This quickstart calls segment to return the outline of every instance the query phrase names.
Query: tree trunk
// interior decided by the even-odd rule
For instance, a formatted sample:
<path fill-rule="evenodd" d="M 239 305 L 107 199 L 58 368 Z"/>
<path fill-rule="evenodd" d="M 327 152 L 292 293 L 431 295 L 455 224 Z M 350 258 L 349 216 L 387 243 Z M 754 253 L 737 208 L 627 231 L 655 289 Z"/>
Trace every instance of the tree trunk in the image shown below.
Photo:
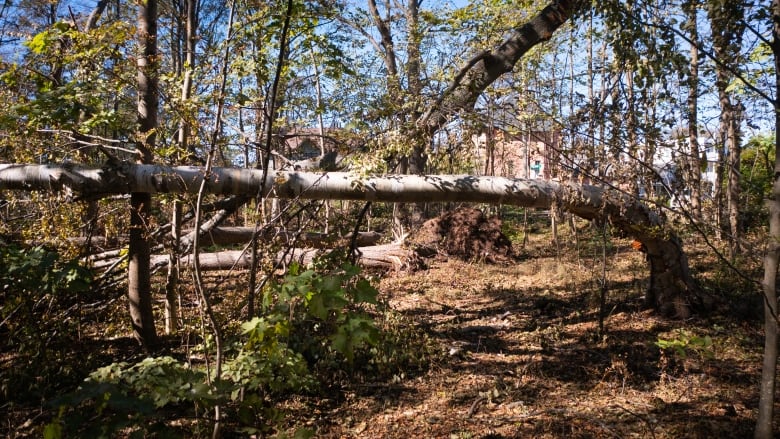
<path fill-rule="evenodd" d="M 696 220 L 701 220 L 702 216 L 701 209 L 702 198 L 701 193 L 701 168 L 698 135 L 698 95 L 699 77 L 698 42 L 697 13 L 699 0 L 688 0 L 683 6 L 688 17 L 685 25 L 691 41 L 689 69 L 687 106 L 689 155 L 687 161 L 689 186 L 691 190 L 690 198 L 691 202 L 692 217 Z"/>
<path fill-rule="evenodd" d="M 728 209 L 729 223 L 731 235 L 731 258 L 742 252 L 741 237 L 740 198 L 741 194 L 741 175 L 740 171 L 741 155 L 741 145 L 740 110 L 741 104 L 737 103 L 729 111 L 727 136 L 729 148 Z"/>
<path fill-rule="evenodd" d="M 383 19 L 380 15 L 377 7 L 376 0 L 368 0 L 368 6 L 373 20 L 381 39 L 381 52 L 387 72 L 388 80 L 388 91 L 390 95 L 397 98 L 401 88 L 398 73 L 395 49 L 391 31 L 388 23 L 389 19 Z"/>
<path fill-rule="evenodd" d="M 758 414 L 754 438 L 759 439 L 770 439 L 774 437 L 773 428 L 774 407 L 776 388 L 776 378 L 778 354 L 778 307 L 776 287 L 778 266 L 780 262 L 780 137 L 776 135 L 775 146 L 774 179 L 770 197 L 768 203 L 770 212 L 769 223 L 769 233 L 766 254 L 764 260 L 764 272 L 763 287 L 765 310 L 765 342 L 759 398 Z M 774 103 L 775 117 L 775 133 L 780 131 L 780 0 L 772 0 L 771 7 L 773 25 L 771 46 L 774 58 L 775 70 L 776 94 Z"/>
<path fill-rule="evenodd" d="M 185 48 L 185 57 L 183 65 L 183 74 L 181 88 L 181 99 L 183 103 L 187 103 L 191 97 L 196 60 L 195 56 L 198 30 L 197 4 L 196 0 L 185 0 L 184 5 L 186 15 Z M 195 149 L 189 145 L 189 135 L 191 131 L 190 122 L 194 116 L 185 112 L 179 122 L 179 126 L 177 136 L 177 144 L 180 156 L 186 154 L 188 160 L 184 163 L 203 163 L 197 156 Z"/>
<path fill-rule="evenodd" d="M 151 194 L 143 191 L 132 191 L 131 196 L 131 215 L 128 254 L 129 258 L 128 275 L 128 297 L 134 335 L 145 349 L 153 348 L 157 341 L 152 306 L 150 264 L 150 250 L 147 227 L 150 217 Z M 158 93 L 157 87 L 156 68 L 157 47 L 156 43 L 157 29 L 157 0 L 147 0 L 139 3 L 138 36 L 143 53 L 137 58 L 138 114 L 140 142 L 138 142 L 139 163 L 146 164 L 151 163 L 156 138 Z"/>
<path fill-rule="evenodd" d="M 261 240 L 279 239 L 284 246 L 294 242 L 299 246 L 318 248 L 330 248 L 340 245 L 348 245 L 353 237 L 351 233 L 341 237 L 323 233 L 307 232 L 298 234 L 279 229 L 270 229 L 258 234 L 257 238 Z M 250 242 L 258 231 L 253 227 L 216 227 L 201 236 L 201 246 L 213 246 L 237 244 L 246 244 Z M 359 232 L 356 240 L 358 246 L 368 246 L 375 245 L 383 236 L 377 232 Z"/>
<path fill-rule="evenodd" d="M 418 126 L 425 127 L 429 132 L 433 133 L 446 124 L 451 115 L 461 110 L 472 108 L 483 91 L 500 76 L 513 70 L 514 66 L 528 50 L 540 43 L 549 40 L 555 31 L 569 19 L 577 11 L 590 6 L 590 2 L 579 0 L 554 0 L 527 23 L 518 25 L 504 42 L 492 50 L 479 53 L 458 73 L 453 81 L 438 100 L 417 122 Z"/>
<path fill-rule="evenodd" d="M 179 301 L 178 286 L 180 272 L 179 261 L 178 243 L 181 236 L 181 221 L 182 209 L 180 200 L 176 199 L 173 202 L 172 212 L 171 243 L 168 256 L 169 260 L 168 265 L 168 271 L 165 288 L 165 334 L 172 334 L 176 332 L 178 328 L 178 305 Z"/>
<path fill-rule="evenodd" d="M 721 122 L 715 145 L 717 152 L 715 168 L 715 180 L 713 192 L 714 205 L 711 213 L 715 216 L 710 220 L 715 223 L 715 232 L 717 240 L 723 240 L 723 234 L 723 181 L 725 154 L 725 143 L 724 136 L 720 135 L 723 131 Z"/>
<path fill-rule="evenodd" d="M 739 215 L 740 182 L 739 169 L 740 156 L 741 152 L 739 119 L 738 114 L 740 105 L 734 102 L 728 88 L 734 72 L 739 71 L 739 56 L 745 25 L 744 21 L 745 7 L 741 2 L 723 2 L 707 2 L 707 11 L 711 26 L 711 32 L 715 56 L 722 61 L 716 64 L 716 85 L 721 113 L 721 137 L 724 141 L 724 147 L 728 149 L 727 209 L 729 221 L 730 237 L 729 236 L 731 258 L 741 251 L 740 238 L 741 233 Z"/>
<path fill-rule="evenodd" d="M 362 266 L 369 268 L 392 269 L 398 270 L 411 265 L 416 266 L 418 258 L 413 250 L 405 248 L 401 242 L 397 242 L 378 246 L 358 247 L 359 256 L 357 263 Z M 212 253 L 204 253 L 199 255 L 199 262 L 201 270 L 217 270 L 248 269 L 252 267 L 251 252 L 239 250 L 226 250 Z M 307 248 L 297 248 L 289 252 L 279 252 L 276 257 L 276 263 L 298 262 L 302 264 L 308 264 L 317 256 L 323 253 L 323 250 Z M 152 257 L 152 266 L 168 264 L 167 256 L 161 255 Z M 191 256 L 181 257 L 180 264 L 191 268 L 193 265 Z"/>
<path fill-rule="evenodd" d="M 407 100 L 412 100 L 407 105 L 410 119 L 415 120 L 421 115 L 423 106 L 422 97 L 423 87 L 421 75 L 421 67 L 422 63 L 421 52 L 422 37 L 419 25 L 419 6 L 420 0 L 408 0 L 405 11 L 407 30 L 407 50 L 406 75 L 408 87 L 406 92 Z M 427 133 L 420 130 L 415 126 L 408 135 L 413 146 L 409 158 L 409 166 L 408 173 L 413 174 L 422 174 L 427 172 L 427 157 L 426 153 L 430 142 Z M 422 206 L 417 205 L 413 210 L 413 215 L 420 215 Z M 423 218 L 412 218 L 412 224 L 419 224 Z"/>
<path fill-rule="evenodd" d="M 633 61 L 628 61 L 624 64 L 626 69 L 625 71 L 626 85 L 625 83 L 627 111 L 622 115 L 626 118 L 627 140 L 627 146 L 630 157 L 638 157 L 638 123 L 636 97 L 634 91 L 634 83 L 635 67 Z M 629 191 L 632 195 L 639 196 L 639 191 L 638 184 L 642 176 L 641 165 L 638 172 L 634 171 L 632 166 L 628 165 L 625 168 L 628 178 L 627 185 Z M 652 157 L 649 157 L 649 163 L 652 163 Z M 621 166 L 624 166 L 623 160 L 620 161 Z"/>
<path fill-rule="evenodd" d="M 647 294 L 648 304 L 668 315 L 687 317 L 692 301 L 702 299 L 688 268 L 688 264 L 679 239 L 664 227 L 663 218 L 634 198 L 612 190 L 586 185 L 548 181 L 491 177 L 436 175 L 423 176 L 403 175 L 371 178 L 348 173 L 306 173 L 278 171 L 269 173 L 265 187 L 266 195 L 288 198 L 317 199 L 336 199 L 391 202 L 467 202 L 514 205 L 549 209 L 555 199 L 560 208 L 584 218 L 608 221 L 618 229 L 642 242 L 647 249 L 651 275 L 650 289 Z M 120 168 L 95 169 L 74 166 L 32 165 L 0 165 L 0 189 L 54 190 L 64 188 L 90 196 L 114 194 L 127 191 L 144 192 L 179 192 L 196 193 L 203 179 L 204 171 L 195 167 L 173 167 L 125 164 Z M 263 171 L 254 169 L 214 168 L 205 190 L 213 194 L 257 194 L 262 185 Z"/>

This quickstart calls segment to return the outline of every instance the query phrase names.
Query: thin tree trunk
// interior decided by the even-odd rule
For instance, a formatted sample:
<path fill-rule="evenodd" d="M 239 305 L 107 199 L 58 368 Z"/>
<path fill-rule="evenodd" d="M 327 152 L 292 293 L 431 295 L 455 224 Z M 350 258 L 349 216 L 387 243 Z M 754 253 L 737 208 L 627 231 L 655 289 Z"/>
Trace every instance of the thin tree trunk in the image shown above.
<path fill-rule="evenodd" d="M 373 20 L 381 39 L 381 52 L 388 76 L 388 91 L 392 97 L 398 98 L 401 90 L 400 82 L 398 72 L 395 49 L 391 31 L 388 23 L 389 19 L 383 19 L 380 15 L 377 7 L 376 0 L 368 0 L 367 4 Z"/>
<path fill-rule="evenodd" d="M 742 232 L 740 212 L 741 180 L 740 164 L 741 162 L 741 131 L 740 124 L 741 104 L 737 103 L 731 107 L 728 128 L 729 161 L 728 198 L 729 223 L 731 234 L 731 257 L 732 259 L 742 251 L 741 238 Z"/>
<path fill-rule="evenodd" d="M 419 6 L 420 0 L 408 0 L 405 10 L 407 33 L 407 51 L 406 73 L 408 88 L 406 93 L 407 99 L 412 101 L 406 103 L 409 110 L 411 120 L 416 120 L 421 114 L 422 103 L 421 52 L 422 38 L 419 25 Z M 427 172 L 427 158 L 426 151 L 429 144 L 428 133 L 418 129 L 415 124 L 410 136 L 413 147 L 409 159 L 409 173 L 414 174 L 422 174 Z M 418 217 L 412 217 L 412 224 L 418 224 L 422 221 L 423 207 L 416 204 L 412 214 Z"/>
<path fill-rule="evenodd" d="M 711 26 L 711 32 L 715 56 L 723 62 L 716 64 L 716 85 L 721 113 L 721 137 L 728 152 L 727 209 L 730 230 L 729 247 L 732 259 L 741 251 L 740 239 L 741 235 L 739 212 L 740 184 L 739 165 L 741 152 L 739 118 L 739 104 L 733 101 L 732 96 L 728 89 L 732 77 L 739 69 L 739 52 L 745 25 L 743 21 L 745 6 L 739 2 L 707 3 L 707 11 Z"/>
<path fill-rule="evenodd" d="M 84 217 L 85 222 L 82 233 L 86 236 L 91 236 L 96 226 L 99 213 L 99 206 L 97 201 L 91 200 L 87 203 L 86 211 Z M 97 24 L 103 14 L 108 3 L 108 0 L 99 0 L 95 7 L 89 15 L 84 27 L 84 33 L 88 33 L 97 28 Z M 81 123 L 87 118 L 86 110 L 81 110 L 79 117 L 79 123 Z M 80 159 L 84 159 L 85 154 L 80 151 L 76 153 Z M 90 251 L 89 247 L 90 243 L 88 239 L 85 251 L 88 255 Z M 77 139 L 82 136 L 78 133 L 74 134 Z M 80 69 L 80 74 L 84 69 Z"/>
<path fill-rule="evenodd" d="M 759 439 L 770 439 L 774 437 L 773 430 L 774 409 L 778 352 L 778 307 L 776 287 L 778 266 L 780 262 L 780 136 L 776 136 L 775 145 L 774 177 L 771 196 L 767 202 L 770 210 L 769 231 L 766 254 L 764 260 L 764 267 L 763 290 L 765 303 L 765 341 L 759 397 L 758 413 L 754 438 Z M 776 133 L 780 133 L 780 0 L 772 0 L 771 7 L 773 22 L 773 40 L 771 45 L 774 57 L 775 69 L 776 94 L 774 104 Z"/>
<path fill-rule="evenodd" d="M 128 254 L 129 259 L 128 274 L 128 296 L 130 313 L 134 335 L 144 348 L 151 349 L 157 344 L 157 336 L 154 324 L 151 291 L 150 256 L 150 246 L 148 240 L 148 227 L 150 216 L 151 193 L 145 192 L 132 192 L 131 197 L 131 213 Z M 141 138 L 138 147 L 139 156 L 138 163 L 147 164 L 152 162 L 152 152 L 155 145 L 157 121 L 158 90 L 157 83 L 157 46 L 156 42 L 157 32 L 157 0 L 147 0 L 139 3 L 138 36 L 143 53 L 137 58 L 138 110 L 139 129 Z"/>
<path fill-rule="evenodd" d="M 608 170 L 605 174 L 606 181 L 616 183 L 620 186 L 625 186 L 630 177 L 630 173 L 625 171 L 621 155 L 624 140 L 621 129 L 623 125 L 625 115 L 623 111 L 620 107 L 620 91 L 625 87 L 621 86 L 625 72 L 623 65 L 617 65 L 620 61 L 614 60 L 612 69 L 616 69 L 616 81 L 609 94 L 611 103 L 609 108 L 611 125 L 610 134 L 608 141 L 610 155 L 606 165 Z"/>
<path fill-rule="evenodd" d="M 687 18 L 686 26 L 690 39 L 694 42 L 690 46 L 690 53 L 687 108 L 688 128 L 688 173 L 687 177 L 689 181 L 692 216 L 695 220 L 701 220 L 702 216 L 701 207 L 702 198 L 701 193 L 701 168 L 698 135 L 698 95 L 699 77 L 698 42 L 697 13 L 699 0 L 688 0 L 684 5 Z"/>
<path fill-rule="evenodd" d="M 716 143 L 717 153 L 715 168 L 715 180 L 713 193 L 714 205 L 713 211 L 715 227 L 715 233 L 716 237 L 719 241 L 723 239 L 723 212 L 724 208 L 723 197 L 723 180 L 725 156 L 725 136 L 722 135 L 725 130 L 722 121 L 718 130 Z"/>
<path fill-rule="evenodd" d="M 179 242 L 181 238 L 181 200 L 175 199 L 173 204 L 171 221 L 172 225 L 171 233 L 173 244 L 169 251 L 169 260 L 165 291 L 165 334 L 172 334 L 177 330 L 179 297 L 178 292 L 178 284 L 180 275 L 179 258 Z M 186 103 L 190 99 L 193 82 L 193 76 L 195 65 L 195 50 L 197 27 L 197 21 L 196 0 L 186 0 L 185 5 L 186 18 L 185 43 L 185 55 L 182 67 L 183 75 L 181 89 L 181 100 Z M 189 151 L 189 138 L 190 128 L 189 115 L 185 113 L 180 120 L 177 138 L 177 144 L 181 155 Z M 195 154 L 193 149 L 189 154 L 189 162 L 195 161 Z"/>
<path fill-rule="evenodd" d="M 659 140 L 659 134 L 655 127 L 659 126 L 656 113 L 656 109 L 659 105 L 658 98 L 658 89 L 655 85 L 652 89 L 650 98 L 646 97 L 647 89 L 642 90 L 645 107 L 645 138 L 643 148 L 645 164 L 650 165 L 654 163 L 657 147 Z M 642 165 L 642 184 L 647 198 L 655 198 L 655 192 L 653 182 L 655 178 L 654 171 L 652 171 L 652 166 L 648 169 Z"/>
<path fill-rule="evenodd" d="M 326 153 L 325 144 L 325 130 L 323 116 L 322 92 L 318 62 L 313 49 L 310 49 L 310 53 L 312 61 L 312 66 L 314 70 L 315 84 L 315 92 L 317 112 L 317 118 L 319 137 L 320 157 L 324 157 Z M 324 229 L 325 233 L 329 233 L 330 221 L 330 211 L 331 207 L 329 201 L 325 201 L 325 222 Z"/>
<path fill-rule="evenodd" d="M 218 149 L 218 140 L 222 133 L 223 117 L 227 83 L 227 74 L 229 63 L 230 51 L 233 35 L 233 22 L 235 14 L 235 3 L 230 1 L 229 17 L 227 25 L 228 32 L 224 44 L 224 54 L 222 60 L 220 80 L 216 105 L 215 119 L 206 162 L 204 174 L 197 193 L 196 210 L 194 221 L 194 227 L 195 233 L 192 252 L 193 258 L 193 272 L 195 280 L 194 285 L 199 297 L 201 312 L 205 314 L 213 334 L 215 354 L 214 371 L 214 381 L 218 383 L 221 378 L 223 349 L 222 344 L 222 330 L 220 324 L 215 315 L 211 306 L 210 295 L 203 281 L 201 269 L 199 262 L 199 252 L 200 224 L 202 216 L 201 211 L 208 181 L 213 177 L 211 171 Z M 221 436 L 221 408 L 220 404 L 214 404 L 214 424 L 211 438 L 215 439 Z"/>
<path fill-rule="evenodd" d="M 181 236 L 181 219 L 182 211 L 181 202 L 178 198 L 173 201 L 172 214 L 172 219 L 171 234 L 172 244 L 169 250 L 168 274 L 167 274 L 165 290 L 165 330 L 166 334 L 172 334 L 176 332 L 178 328 L 178 305 L 179 301 L 178 286 L 180 270 L 179 261 L 178 243 Z"/>
<path fill-rule="evenodd" d="M 626 63 L 627 68 L 625 73 L 626 81 L 626 87 L 627 113 L 623 116 L 627 117 L 627 143 L 629 157 L 638 157 L 638 142 L 637 138 L 638 124 L 636 98 L 634 90 L 634 64 L 632 60 Z M 627 163 L 626 170 L 628 180 L 627 184 L 630 194 L 638 196 L 639 193 L 638 188 L 639 179 L 641 175 L 632 170 L 637 168 Z"/>
<path fill-rule="evenodd" d="M 594 38 L 593 19 L 593 11 L 590 11 L 588 18 L 588 34 L 586 52 L 587 50 L 587 85 L 589 112 L 587 132 L 586 147 L 587 167 L 584 173 L 586 175 L 593 175 L 595 171 L 596 158 L 595 145 L 597 111 L 596 108 L 598 104 L 595 99 L 594 86 L 594 82 L 595 74 L 593 62 L 593 42 Z"/>
<path fill-rule="evenodd" d="M 183 75 L 181 87 L 181 100 L 186 103 L 190 99 L 193 85 L 193 77 L 195 69 L 196 57 L 195 59 L 197 36 L 198 21 L 197 12 L 197 0 L 186 0 L 186 14 L 185 57 L 183 65 Z M 188 162 L 197 164 L 198 160 L 195 150 L 189 146 L 189 134 L 191 130 L 190 123 L 191 116 L 185 112 L 179 123 L 177 141 L 181 154 L 188 154 Z"/>

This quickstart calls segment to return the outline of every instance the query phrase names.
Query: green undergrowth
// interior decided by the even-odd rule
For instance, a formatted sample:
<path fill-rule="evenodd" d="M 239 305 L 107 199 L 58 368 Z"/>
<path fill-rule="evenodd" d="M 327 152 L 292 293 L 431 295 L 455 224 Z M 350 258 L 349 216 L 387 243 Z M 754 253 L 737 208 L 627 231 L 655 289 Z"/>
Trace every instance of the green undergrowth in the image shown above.
<path fill-rule="evenodd" d="M 91 274 L 75 261 L 64 258 L 57 252 L 41 246 L 26 248 L 14 245 L 0 245 L 0 346 L 3 356 L 3 366 L 0 372 L 0 398 L 6 401 L 35 402 L 79 379 L 78 371 L 71 350 L 74 340 L 79 339 L 80 323 L 79 315 L 81 306 L 94 298 L 90 290 Z"/>
<path fill-rule="evenodd" d="M 192 350 L 189 358 L 173 355 L 147 358 L 135 363 L 119 362 L 97 369 L 74 391 L 50 400 L 49 407 L 57 414 L 45 428 L 44 437 L 112 437 L 118 434 L 134 437 L 202 435 L 212 428 L 215 407 L 220 406 L 223 430 L 243 435 L 284 435 L 285 413 L 278 403 L 296 396 L 314 396 L 333 389 L 335 383 L 349 386 L 351 382 L 385 380 L 422 370 L 437 355 L 433 344 L 412 331 L 403 319 L 377 300 L 377 290 L 355 265 L 320 260 L 311 270 L 294 264 L 282 278 L 268 286 L 263 293 L 261 310 L 258 315 L 234 327 L 241 328 L 227 335 L 220 375 L 215 374 L 213 343 L 210 338 Z M 301 429 L 293 431 L 298 437 L 305 437 L 314 431 Z"/>

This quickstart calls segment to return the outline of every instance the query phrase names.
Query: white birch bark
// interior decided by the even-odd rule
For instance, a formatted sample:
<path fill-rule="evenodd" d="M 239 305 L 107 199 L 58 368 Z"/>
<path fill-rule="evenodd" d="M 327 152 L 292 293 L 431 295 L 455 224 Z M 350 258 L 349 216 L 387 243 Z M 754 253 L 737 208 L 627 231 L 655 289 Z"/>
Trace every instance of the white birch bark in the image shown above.
<path fill-rule="evenodd" d="M 617 191 L 593 186 L 528 179 L 514 179 L 499 177 L 479 177 L 467 175 L 395 175 L 374 177 L 342 172 L 328 173 L 314 173 L 275 171 L 267 174 L 266 195 L 279 198 L 334 199 L 388 202 L 467 202 L 549 208 L 554 200 L 560 208 L 583 218 L 609 221 L 613 226 L 645 244 L 650 270 L 650 286 L 646 298 L 648 306 L 659 309 L 663 314 L 687 318 L 693 301 L 703 299 L 690 273 L 687 260 L 678 238 L 664 227 L 664 221 L 656 212 L 632 197 Z M 112 168 L 99 169 L 70 165 L 0 165 L 0 189 L 47 190 L 67 190 L 84 197 L 96 197 L 133 191 L 157 193 L 170 192 L 196 193 L 203 181 L 204 170 L 194 167 L 166 167 L 158 165 L 128 164 Z M 214 194 L 240 194 L 255 195 L 260 191 L 263 171 L 255 169 L 215 168 L 205 183 L 205 191 Z"/>

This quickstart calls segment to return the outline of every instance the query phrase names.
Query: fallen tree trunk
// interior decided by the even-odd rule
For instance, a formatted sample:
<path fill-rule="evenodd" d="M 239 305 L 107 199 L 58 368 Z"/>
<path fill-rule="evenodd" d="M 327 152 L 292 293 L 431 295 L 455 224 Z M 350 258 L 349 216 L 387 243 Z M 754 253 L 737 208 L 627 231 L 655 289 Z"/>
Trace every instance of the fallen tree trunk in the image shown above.
<path fill-rule="evenodd" d="M 265 240 L 280 238 L 279 242 L 283 245 L 293 244 L 298 246 L 319 249 L 333 248 L 340 245 L 350 246 L 352 238 L 352 233 L 342 236 L 331 235 L 323 233 L 307 232 L 296 234 L 278 229 L 266 230 L 258 239 Z M 255 229 L 251 227 L 217 227 L 207 232 L 204 232 L 200 242 L 200 246 L 217 246 L 241 244 L 246 244 L 252 239 Z M 356 246 L 361 247 L 374 246 L 380 241 L 383 235 L 377 232 L 359 232 L 356 241 Z M 122 253 L 123 249 L 112 249 L 89 255 L 86 259 L 93 262 L 110 259 L 114 259 Z M 67 238 L 68 243 L 84 246 L 86 242 L 86 237 Z M 92 237 L 91 245 L 105 245 L 106 241 L 104 237 Z M 119 244 L 124 241 L 119 237 L 113 244 Z M 191 229 L 186 233 L 192 233 Z"/>
<path fill-rule="evenodd" d="M 352 233 L 343 236 L 338 236 L 314 232 L 304 232 L 297 234 L 278 229 L 264 230 L 258 238 L 265 241 L 270 239 L 279 238 L 282 244 L 289 244 L 295 241 L 298 246 L 316 248 L 331 248 L 337 245 L 349 245 L 352 238 Z M 255 234 L 255 227 L 217 227 L 202 235 L 201 240 L 201 246 L 220 245 L 247 244 Z M 382 238 L 382 234 L 375 232 L 359 232 L 356 240 L 357 246 L 373 246 Z M 188 234 L 193 233 L 192 230 L 184 232 Z"/>
<path fill-rule="evenodd" d="M 369 177 L 347 173 L 312 173 L 277 171 L 268 173 L 264 195 L 282 198 L 337 199 L 396 202 L 468 202 L 517 205 L 527 207 L 548 208 L 555 202 L 562 208 L 584 218 L 611 222 L 613 226 L 643 243 L 647 251 L 650 268 L 650 285 L 646 297 L 648 305 L 657 308 L 664 314 L 685 317 L 689 316 L 691 301 L 702 298 L 689 270 L 687 260 L 678 237 L 666 228 L 662 217 L 636 199 L 620 192 L 593 186 L 537 180 L 449 175 L 398 175 L 382 177 Z M 81 197 L 91 198 L 129 192 L 172 193 L 196 193 L 204 177 L 203 169 L 195 167 L 171 167 L 124 163 L 101 168 L 93 168 L 75 165 L 0 165 L 0 189 L 43 190 L 65 190 Z M 257 194 L 262 186 L 263 171 L 255 169 L 215 168 L 204 189 L 211 194 Z"/>
<path fill-rule="evenodd" d="M 357 248 L 359 256 L 357 261 L 359 265 L 369 268 L 392 269 L 398 270 L 406 267 L 410 264 L 416 264 L 417 259 L 413 250 L 404 248 L 401 242 L 382 245 Z M 252 265 L 251 253 L 239 250 L 230 250 L 217 252 L 199 254 L 199 261 L 202 270 L 250 269 Z M 288 252 L 278 252 L 275 262 L 298 262 L 305 265 L 310 263 L 314 258 L 322 253 L 322 249 L 298 248 Z M 152 256 L 152 266 L 162 266 L 168 263 L 166 255 Z M 181 258 L 182 266 L 192 268 L 192 256 L 188 255 Z"/>

